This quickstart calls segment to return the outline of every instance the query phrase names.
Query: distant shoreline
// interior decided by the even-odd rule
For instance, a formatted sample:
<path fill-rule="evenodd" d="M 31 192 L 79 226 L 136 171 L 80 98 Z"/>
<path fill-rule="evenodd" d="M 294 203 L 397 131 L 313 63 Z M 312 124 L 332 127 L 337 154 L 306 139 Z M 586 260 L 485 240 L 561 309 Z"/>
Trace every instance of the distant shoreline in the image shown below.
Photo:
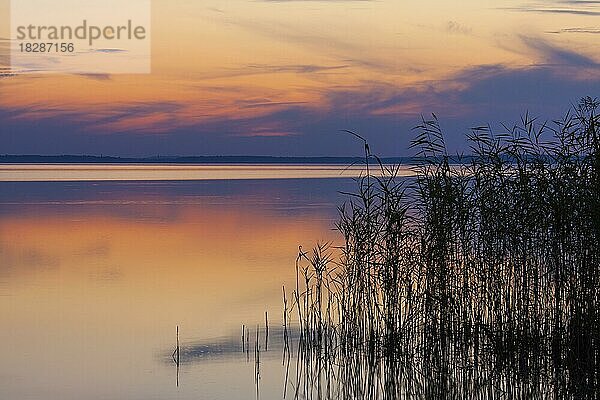
<path fill-rule="evenodd" d="M 195 165 L 218 164 L 326 164 L 340 165 L 364 164 L 364 157 L 287 157 L 265 156 L 177 156 L 143 157 L 122 157 L 100 156 L 74 155 L 49 156 L 35 155 L 0 155 L 0 164 L 182 164 Z M 416 159 L 408 157 L 393 157 L 391 158 L 382 158 L 381 162 L 385 164 L 412 164 Z M 377 161 L 373 159 L 374 164 Z"/>
<path fill-rule="evenodd" d="M 165 165 L 206 165 L 225 164 L 273 165 L 365 165 L 365 157 L 337 157 L 319 156 L 315 157 L 261 156 L 166 156 L 144 157 L 123 157 L 76 155 L 45 156 L 40 155 L 0 155 L 0 165 L 13 164 L 86 164 L 109 165 L 114 164 Z M 369 163 L 374 165 L 380 162 L 385 165 L 419 165 L 429 160 L 422 157 L 387 157 L 379 158 L 371 157 Z M 448 160 L 450 164 L 464 164 L 472 160 L 473 156 L 451 156 Z"/>

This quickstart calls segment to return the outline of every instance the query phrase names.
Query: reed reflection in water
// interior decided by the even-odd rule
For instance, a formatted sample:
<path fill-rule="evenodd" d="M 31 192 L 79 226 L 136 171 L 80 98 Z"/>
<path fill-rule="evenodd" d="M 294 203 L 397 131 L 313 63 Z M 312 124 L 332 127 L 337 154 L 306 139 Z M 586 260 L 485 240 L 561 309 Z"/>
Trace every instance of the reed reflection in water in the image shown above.
<path fill-rule="evenodd" d="M 495 136 L 488 128 L 475 128 L 470 136 L 474 157 L 465 161 L 466 169 L 452 168 L 438 120 L 424 120 L 414 144 L 425 159 L 413 184 L 396 177 L 396 169 L 374 165 L 383 173 L 383 179 L 366 173 L 340 212 L 339 230 L 346 242 L 340 250 L 324 243 L 310 252 L 300 251 L 296 264 L 297 278 L 293 306 L 287 313 L 298 321 L 300 330 L 294 398 L 337 399 L 596 399 L 600 389 L 600 168 L 600 121 L 597 101 L 587 98 L 555 126 L 538 125 L 526 115 L 516 127 Z"/>

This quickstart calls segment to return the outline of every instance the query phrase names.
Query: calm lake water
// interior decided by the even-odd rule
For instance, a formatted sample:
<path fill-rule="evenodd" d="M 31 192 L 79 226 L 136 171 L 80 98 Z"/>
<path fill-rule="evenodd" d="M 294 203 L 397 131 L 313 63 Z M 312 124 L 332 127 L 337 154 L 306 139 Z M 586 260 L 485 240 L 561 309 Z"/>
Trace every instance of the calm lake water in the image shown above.
<path fill-rule="evenodd" d="M 0 339 L 0 399 L 256 399 L 254 353 L 242 353 L 241 324 L 251 327 L 250 340 L 253 344 L 257 326 L 264 336 L 265 310 L 269 313 L 270 346 L 261 356 L 260 399 L 283 399 L 285 379 L 280 342 L 282 318 L 282 285 L 287 285 L 289 298 L 295 277 L 294 262 L 299 245 L 309 248 L 318 241 L 340 240 L 332 228 L 343 196 L 337 193 L 354 188 L 349 175 L 340 175 L 343 167 L 288 166 L 284 167 L 221 166 L 217 167 L 64 166 L 48 168 L 37 166 L 1 166 L 0 171 Z M 170 357 L 175 345 L 175 325 L 180 325 L 181 361 L 177 387 L 177 369 Z"/>
<path fill-rule="evenodd" d="M 342 165 L 250 165 L 246 164 L 228 165 L 133 165 L 126 164 L 100 165 L 86 164 L 20 165 L 0 164 L 0 181 L 19 181 L 23 182 L 44 181 L 167 181 L 200 180 L 301 179 L 349 178 L 358 176 L 364 173 L 364 167 L 357 165 L 346 166 Z M 398 176 L 410 176 L 414 173 L 408 166 L 399 171 Z M 372 168 L 371 175 L 378 175 L 380 171 L 376 168 Z"/>

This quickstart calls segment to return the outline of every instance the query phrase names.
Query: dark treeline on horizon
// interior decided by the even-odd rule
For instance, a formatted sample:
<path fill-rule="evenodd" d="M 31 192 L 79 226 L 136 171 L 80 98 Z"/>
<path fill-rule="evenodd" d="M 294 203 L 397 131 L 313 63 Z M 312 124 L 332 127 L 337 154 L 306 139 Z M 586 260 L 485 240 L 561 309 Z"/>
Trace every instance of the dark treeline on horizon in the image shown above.
<path fill-rule="evenodd" d="M 351 165 L 365 165 L 365 157 L 296 156 L 169 156 L 135 157 L 100 156 L 88 155 L 0 155 L 0 164 L 187 164 L 191 165 L 214 164 L 314 164 Z M 412 157 L 390 157 L 374 158 L 375 163 L 386 165 L 410 166 L 431 161 L 439 161 L 440 157 L 432 156 L 416 156 Z M 464 165 L 472 162 L 475 156 L 471 155 L 453 155 L 447 156 L 446 161 L 452 165 Z M 508 162 L 514 162 L 507 156 L 502 157 Z"/>
<path fill-rule="evenodd" d="M 247 164 L 333 164 L 348 165 L 356 163 L 364 163 L 364 158 L 358 157 L 330 157 L 324 156 L 302 157 L 280 156 L 164 156 L 142 157 L 126 157 L 79 155 L 0 155 L 0 163 L 11 164 L 67 164 L 71 163 L 90 164 L 221 164 L 234 163 Z M 408 157 L 381 158 L 384 164 L 411 164 L 415 159 Z"/>

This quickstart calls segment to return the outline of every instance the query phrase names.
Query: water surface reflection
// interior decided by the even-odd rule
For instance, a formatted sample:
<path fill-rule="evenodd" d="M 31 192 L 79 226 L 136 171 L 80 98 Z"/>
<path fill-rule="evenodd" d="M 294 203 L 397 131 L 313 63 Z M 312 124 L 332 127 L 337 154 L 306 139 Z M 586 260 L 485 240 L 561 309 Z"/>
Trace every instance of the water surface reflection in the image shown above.
<path fill-rule="evenodd" d="M 337 192 L 353 185 L 349 179 L 202 181 L 192 182 L 8 182 L 0 183 L 0 311 L 4 327 L 0 332 L 0 350 L 4 356 L 0 368 L 0 397 L 10 399 L 96 399 L 107 398 L 150 399 L 182 398 L 244 399 L 256 392 L 252 365 L 222 356 L 208 357 L 205 363 L 181 363 L 181 385 L 177 389 L 172 365 L 164 362 L 163 352 L 173 347 L 175 325 L 180 324 L 183 343 L 227 336 L 240 329 L 242 323 L 252 327 L 264 323 L 264 312 L 268 310 L 272 327 L 273 349 L 277 349 L 277 326 L 281 324 L 281 285 L 294 279 L 293 264 L 298 245 L 337 237 L 331 229 L 340 197 Z M 265 356 L 262 368 L 262 398 L 281 398 L 283 386 L 281 358 Z"/>

